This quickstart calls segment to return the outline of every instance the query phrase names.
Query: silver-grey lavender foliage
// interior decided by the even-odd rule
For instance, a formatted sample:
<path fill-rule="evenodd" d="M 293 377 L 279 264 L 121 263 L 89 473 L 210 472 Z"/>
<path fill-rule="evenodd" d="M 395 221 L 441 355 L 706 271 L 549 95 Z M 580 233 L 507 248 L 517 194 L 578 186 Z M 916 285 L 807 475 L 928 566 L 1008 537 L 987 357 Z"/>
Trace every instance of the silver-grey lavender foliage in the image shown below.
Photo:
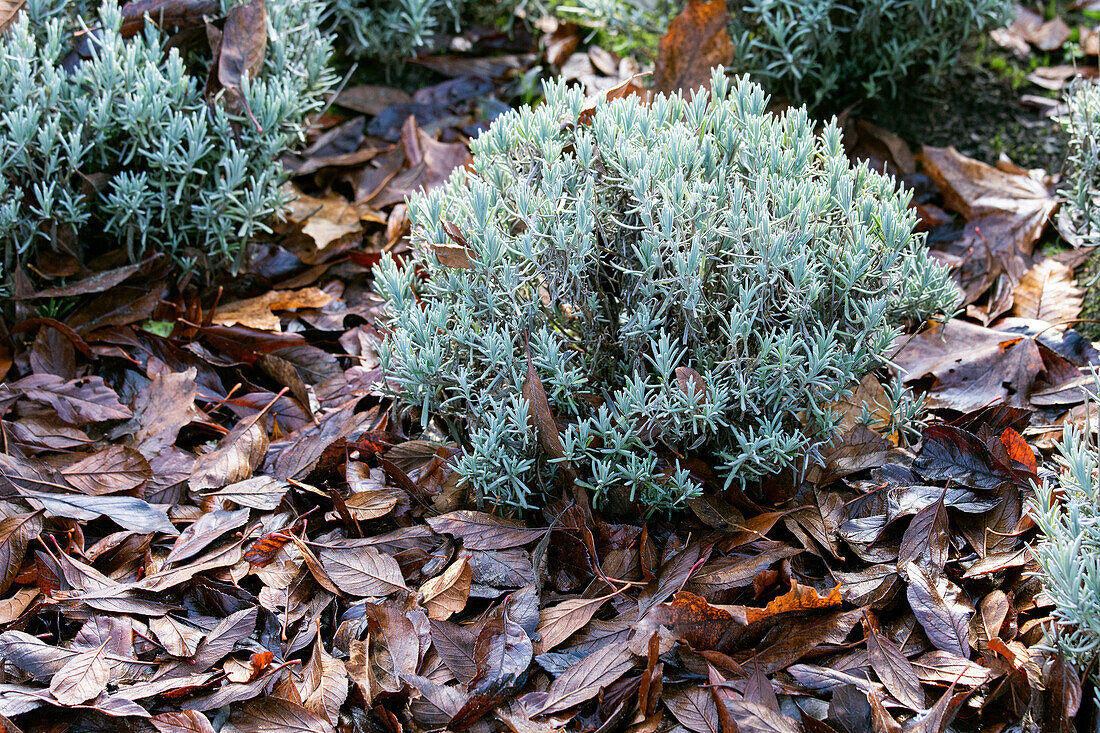
<path fill-rule="evenodd" d="M 122 16 L 115 0 L 99 3 L 58 0 L 27 0 L 21 16 L 0 40 L 0 236 L 6 265 L 26 259 L 44 245 L 78 250 L 92 240 L 107 240 L 107 246 L 125 245 L 134 259 L 153 247 L 184 261 L 197 253 L 213 264 L 236 260 L 246 241 L 286 204 L 280 155 L 303 136 L 303 116 L 318 109 L 334 78 L 326 68 L 331 44 L 317 31 L 321 4 L 315 0 L 267 0 L 267 53 L 259 79 L 245 80 L 243 94 L 255 121 L 243 114 L 231 115 L 222 103 L 208 104 L 204 94 L 209 58 L 197 70 L 174 48 L 167 48 L 167 35 L 148 22 L 144 33 L 125 39 L 120 32 Z M 84 58 L 67 60 L 77 38 L 86 39 Z"/>
<path fill-rule="evenodd" d="M 1066 203 L 1060 215 L 1068 219 L 1069 226 L 1079 240 L 1078 244 L 1093 246 L 1100 244 L 1100 83 L 1082 80 L 1071 86 L 1066 98 L 1069 110 L 1062 122 L 1069 142 L 1069 154 L 1067 158 L 1065 173 L 1066 186 L 1061 192 L 1066 199 Z"/>
<path fill-rule="evenodd" d="M 958 55 L 969 39 L 986 30 L 1008 23 L 1014 6 L 1012 0 L 727 0 L 730 33 L 735 45 L 734 63 L 738 71 L 750 74 L 772 92 L 815 108 L 823 106 L 836 110 L 860 97 L 869 99 L 896 95 L 906 81 L 919 77 L 932 85 L 957 66 Z M 663 31 L 673 13 L 685 4 L 682 0 L 576 0 L 577 12 L 617 33 L 630 34 L 639 29 Z"/>
<path fill-rule="evenodd" d="M 1045 593 L 1053 603 L 1056 623 L 1051 635 L 1057 647 L 1082 669 L 1092 666 L 1100 655 L 1100 447 L 1094 434 L 1100 404 L 1094 396 L 1086 401 L 1086 410 L 1091 422 L 1083 431 L 1072 423 L 1065 424 L 1063 442 L 1057 446 L 1058 481 L 1044 481 L 1036 487 L 1031 513 L 1040 531 L 1039 540 L 1034 548 Z"/>
<path fill-rule="evenodd" d="M 409 201 L 416 255 L 404 268 L 385 258 L 379 268 L 378 287 L 389 299 L 392 331 L 381 354 L 389 379 L 426 422 L 436 414 L 469 443 L 457 468 L 480 496 L 495 504 L 528 507 L 565 461 L 600 502 L 615 488 L 652 508 L 672 509 L 700 490 L 674 455 L 704 454 L 729 482 L 749 482 L 792 465 L 829 438 L 837 419 L 827 406 L 848 393 L 863 374 L 881 365 L 902 324 L 954 309 L 957 292 L 946 271 L 927 257 L 921 237 L 912 233 L 915 216 L 891 179 L 848 162 L 835 125 L 817 136 L 804 108 L 769 115 L 764 90 L 745 79 L 729 80 L 720 68 L 713 76 L 714 93 L 656 98 L 649 107 L 630 99 L 599 103 L 589 121 L 581 121 L 584 95 L 559 83 L 548 85 L 546 104 L 507 113 L 475 141 L 472 170 L 458 170 L 446 185 Z M 554 414 L 569 424 L 561 433 L 565 459 L 553 460 L 540 451 L 523 391 L 528 345 Z M 450 267 L 439 263 L 434 245 L 469 249 L 470 268 Z M 677 366 L 698 370 L 704 385 L 677 379 Z"/>
<path fill-rule="evenodd" d="M 434 43 L 439 35 L 459 33 L 472 18 L 493 19 L 500 17 L 511 18 L 517 9 L 533 9 L 537 0 L 496 0 L 490 3 L 476 2 L 472 0 L 327 0 L 330 5 L 327 17 L 350 58 L 368 62 L 381 62 L 386 65 L 396 64 Z"/>

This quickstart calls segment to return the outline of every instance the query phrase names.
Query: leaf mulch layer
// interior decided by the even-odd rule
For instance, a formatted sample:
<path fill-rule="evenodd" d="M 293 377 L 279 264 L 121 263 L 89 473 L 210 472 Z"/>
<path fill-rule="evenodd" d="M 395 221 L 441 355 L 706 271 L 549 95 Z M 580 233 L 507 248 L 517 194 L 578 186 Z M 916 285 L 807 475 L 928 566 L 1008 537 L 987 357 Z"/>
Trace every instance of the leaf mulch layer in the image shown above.
<path fill-rule="evenodd" d="M 1035 482 L 1052 480 L 1041 462 L 1067 421 L 1089 426 L 1081 392 L 1100 354 L 1070 328 L 1082 301 L 1073 273 L 1088 252 L 1041 255 L 1058 205 L 1048 176 L 1009 165 L 989 166 L 942 147 L 914 153 L 893 134 L 859 119 L 842 120 L 850 156 L 893 174 L 907 187 L 934 254 L 955 269 L 967 301 L 964 315 L 904 339 L 893 357 L 937 417 L 914 445 L 858 424 L 863 402 L 884 401 L 883 374 L 868 376 L 845 405 L 843 431 L 801 483 L 778 477 L 748 492 L 722 491 L 702 459 L 684 457 L 708 493 L 681 516 L 643 520 L 644 510 L 603 516 L 575 486 L 522 519 L 484 512 L 464 491 L 451 467 L 461 447 L 411 431 L 385 395 L 377 355 L 382 301 L 370 290 L 370 268 L 384 252 L 408 251 L 405 195 L 437 184 L 468 159 L 467 138 L 515 97 L 525 69 L 540 58 L 595 94 L 638 92 L 633 64 L 583 42 L 575 25 L 545 26 L 541 56 L 445 56 L 420 61 L 450 78 L 414 94 L 380 87 L 346 88 L 305 154 L 286 158 L 300 199 L 271 240 L 254 244 L 249 273 L 216 290 L 170 279 L 162 257 L 123 267 L 87 266 L 81 277 L 37 285 L 19 270 L 0 372 L 0 724 L 9 731 L 416 731 L 420 730 L 792 732 L 1072 730 L 1093 699 L 1074 669 L 1043 646 L 1052 610 L 1036 579 L 1028 505 Z M 662 42 L 662 84 L 696 77 L 710 52 L 670 59 L 686 44 L 723 53 L 724 43 L 694 36 L 725 31 L 698 8 Z"/>

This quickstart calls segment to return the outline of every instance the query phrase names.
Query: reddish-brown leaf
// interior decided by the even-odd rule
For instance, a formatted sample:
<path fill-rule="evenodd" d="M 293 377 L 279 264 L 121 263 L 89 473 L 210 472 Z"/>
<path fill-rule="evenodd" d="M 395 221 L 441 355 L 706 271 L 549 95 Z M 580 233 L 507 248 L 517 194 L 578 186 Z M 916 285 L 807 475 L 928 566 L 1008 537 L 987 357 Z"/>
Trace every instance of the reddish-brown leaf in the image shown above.
<path fill-rule="evenodd" d="M 992 490 L 1016 479 L 1011 469 L 996 461 L 982 441 L 970 433 L 949 425 L 933 425 L 925 429 L 923 446 L 913 465 L 915 471 L 927 479 L 949 481 L 973 488 Z"/>
<path fill-rule="evenodd" d="M 256 539 L 245 553 L 243 559 L 254 566 L 263 567 L 273 562 L 281 549 L 293 539 L 288 529 L 268 533 Z"/>
<path fill-rule="evenodd" d="M 560 459 L 564 457 L 564 451 L 558 427 L 553 415 L 543 384 L 535 368 L 528 344 L 526 349 L 527 367 L 526 377 L 522 389 L 522 394 L 529 404 L 529 422 L 537 437 L 539 444 L 544 452 L 553 459 Z"/>
<path fill-rule="evenodd" d="M 660 622 L 672 627 L 673 632 L 676 637 L 685 641 L 697 650 L 705 650 L 716 649 L 730 628 L 736 623 L 729 611 L 712 606 L 700 596 L 684 591 L 676 593 L 671 603 L 659 606 L 657 612 Z"/>
<path fill-rule="evenodd" d="M 1022 465 L 1033 475 L 1037 474 L 1037 462 L 1035 453 L 1019 433 L 1008 427 L 1001 435 L 1001 440 L 1012 460 Z"/>

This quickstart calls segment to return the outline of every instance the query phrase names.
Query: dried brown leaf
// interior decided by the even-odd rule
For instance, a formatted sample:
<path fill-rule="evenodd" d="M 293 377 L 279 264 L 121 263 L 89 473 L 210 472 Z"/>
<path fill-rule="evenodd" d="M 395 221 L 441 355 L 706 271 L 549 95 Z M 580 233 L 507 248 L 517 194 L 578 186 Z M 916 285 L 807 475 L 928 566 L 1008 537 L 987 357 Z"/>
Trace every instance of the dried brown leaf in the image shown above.
<path fill-rule="evenodd" d="M 229 719 L 229 723 L 240 733 L 335 733 L 336 730 L 327 720 L 298 703 L 272 696 L 268 696 L 247 702 L 235 708 Z"/>
<path fill-rule="evenodd" d="M 869 661 L 877 676 L 889 692 L 900 702 L 915 711 L 925 710 L 926 702 L 925 695 L 917 672 L 901 650 L 892 640 L 879 634 L 873 626 L 869 624 L 866 641 Z"/>
<path fill-rule="evenodd" d="M 682 90 L 685 94 L 701 87 L 709 88 L 712 67 L 729 64 L 733 57 L 733 45 L 727 28 L 728 22 L 727 6 L 724 0 L 690 0 L 677 17 L 670 23 L 668 32 L 660 40 L 657 60 L 654 73 L 654 87 L 657 92 L 672 93 Z"/>
<path fill-rule="evenodd" d="M 592 599 L 571 599 L 540 610 L 538 629 L 539 639 L 535 645 L 535 654 L 541 654 L 547 652 L 563 642 L 571 635 L 585 626 L 597 611 L 611 596 L 605 596 Z"/>
<path fill-rule="evenodd" d="M 318 554 L 325 571 L 340 590 L 353 596 L 364 597 L 383 597 L 407 588 L 398 563 L 390 556 L 382 553 L 370 546 L 340 549 L 324 549 Z"/>
<path fill-rule="evenodd" d="M 906 569 L 908 580 L 907 596 L 914 614 L 930 640 L 936 648 L 965 658 L 969 656 L 969 618 L 973 611 L 957 601 L 959 590 L 945 578 L 931 575 L 916 563 L 910 563 Z"/>
<path fill-rule="evenodd" d="M 467 559 L 463 557 L 453 563 L 440 575 L 430 579 L 421 586 L 420 590 L 428 617 L 434 620 L 445 620 L 464 609 L 470 594 L 472 571 Z"/>
<path fill-rule="evenodd" d="M 61 474 L 70 485 L 82 493 L 94 496 L 132 491 L 141 487 L 152 478 L 152 471 L 146 459 L 138 451 L 119 445 L 112 445 L 104 449 L 60 470 Z"/>
<path fill-rule="evenodd" d="M 189 483 L 191 489 L 197 491 L 204 489 L 218 488 L 243 481 L 252 477 L 254 469 L 263 461 L 269 446 L 269 437 L 259 413 L 240 422 L 232 431 L 221 440 L 216 448 L 200 457 L 193 467 Z"/>
<path fill-rule="evenodd" d="M 67 706 L 78 705 L 96 697 L 105 690 L 110 677 L 110 671 L 105 652 L 106 642 L 101 646 L 75 655 L 64 664 L 54 675 L 50 683 L 50 692 L 59 703 Z"/>
<path fill-rule="evenodd" d="M 189 710 L 188 711 L 170 712 L 162 713 L 152 716 L 149 721 L 158 733 L 216 733 L 209 720 L 203 713 L 197 711 Z"/>
<path fill-rule="evenodd" d="M 629 650 L 613 645 L 607 645 L 588 655 L 578 663 L 568 668 L 552 682 L 547 692 L 545 701 L 539 708 L 537 714 L 544 715 L 562 711 L 581 703 L 599 694 L 603 688 L 614 682 L 633 667 L 633 659 Z"/>
<path fill-rule="evenodd" d="M 26 0 L 3 0 L 0 3 L 0 33 L 8 28 L 18 15 L 19 11 L 23 8 Z"/>
<path fill-rule="evenodd" d="M 547 530 L 530 528 L 521 522 L 499 518 L 483 512 L 468 510 L 458 510 L 434 517 L 428 517 L 426 521 L 436 533 L 448 534 L 462 540 L 465 548 L 472 550 L 499 550 L 522 546 L 540 539 Z"/>
<path fill-rule="evenodd" d="M 1057 261 L 1049 258 L 1039 262 L 1023 276 L 1013 292 L 1013 315 L 1023 318 L 1042 320 L 1054 325 L 1065 326 L 1080 316 L 1083 305 L 1084 291 L 1076 285 L 1071 269 Z"/>
<path fill-rule="evenodd" d="M 663 702 L 679 723 L 695 733 L 722 733 L 719 717 L 719 712 L 713 696 L 705 687 L 689 684 L 663 696 Z"/>
<path fill-rule="evenodd" d="M 43 526 L 42 511 L 8 516 L 0 520 L 0 593 L 6 592 L 15 578 L 24 560 L 29 543 L 41 533 Z"/>

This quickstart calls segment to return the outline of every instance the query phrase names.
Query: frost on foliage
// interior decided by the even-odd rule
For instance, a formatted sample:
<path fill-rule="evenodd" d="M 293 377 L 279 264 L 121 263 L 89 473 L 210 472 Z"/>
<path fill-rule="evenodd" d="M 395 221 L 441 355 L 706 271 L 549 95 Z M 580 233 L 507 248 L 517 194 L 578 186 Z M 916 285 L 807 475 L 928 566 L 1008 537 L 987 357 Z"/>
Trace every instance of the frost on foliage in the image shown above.
<path fill-rule="evenodd" d="M 1045 593 L 1055 606 L 1054 617 L 1057 623 L 1054 636 L 1059 648 L 1082 669 L 1091 666 L 1100 656 L 1100 448 L 1092 434 L 1095 422 L 1082 431 L 1068 422 L 1065 427 L 1063 441 L 1058 447 L 1059 480 L 1045 482 L 1036 488 L 1032 514 L 1040 531 L 1040 538 L 1035 550 Z M 1085 404 L 1092 421 L 1096 419 L 1098 403 L 1094 397 Z"/>
<path fill-rule="evenodd" d="M 706 455 L 728 481 L 748 482 L 788 466 L 826 440 L 837 420 L 827 407 L 878 364 L 899 331 L 895 324 L 952 308 L 957 296 L 946 272 L 927 257 L 905 194 L 895 191 L 893 181 L 865 168 L 850 168 L 834 125 L 817 138 L 803 108 L 771 116 L 762 88 L 744 79 L 731 82 L 719 68 L 714 76 L 714 93 L 656 98 L 648 108 L 629 98 L 599 104 L 589 122 L 580 122 L 584 95 L 557 83 L 549 86 L 545 105 L 507 113 L 473 143 L 473 171 L 458 170 L 447 184 L 408 203 L 418 255 L 403 269 L 387 258 L 380 267 L 378 286 L 390 300 L 392 333 L 384 346 L 383 365 L 407 402 L 420 408 L 423 421 L 440 414 L 468 443 L 458 469 L 482 497 L 523 508 L 566 462 L 599 501 L 614 487 L 652 508 L 674 508 L 699 490 L 675 458 L 687 452 Z M 553 459 L 540 452 L 523 391 L 527 343 L 555 416 L 568 424 L 561 434 L 564 455 Z M 446 261 L 468 267 L 445 267 L 434 252 L 446 250 Z"/>
<path fill-rule="evenodd" d="M 929 76 L 932 82 L 955 67 L 959 52 L 969 38 L 1008 22 L 1013 6 L 1012 0 L 727 0 L 737 71 L 749 73 L 772 92 L 816 108 L 823 103 L 836 110 L 860 97 L 894 96 L 905 81 L 916 76 Z M 612 31 L 629 34 L 640 28 L 663 30 L 670 17 L 669 10 L 684 4 L 658 0 L 577 0 L 580 13 L 594 20 L 608 19 Z"/>
<path fill-rule="evenodd" d="M 1100 84 L 1088 81 L 1081 81 L 1072 86 L 1067 98 L 1069 112 L 1063 121 L 1069 141 L 1069 154 L 1066 166 L 1067 188 L 1060 193 L 1067 199 L 1061 215 L 1068 219 L 1069 226 L 1079 240 L 1078 244 L 1093 245 L 1100 244 Z"/>
<path fill-rule="evenodd" d="M 243 80 L 243 98 L 254 119 L 229 113 L 219 99 L 210 105 L 204 95 L 210 56 L 167 47 L 168 35 L 147 21 L 145 31 L 124 39 L 120 7 L 112 0 L 102 5 L 62 0 L 27 0 L 24 12 L 0 40 L 0 230 L 6 265 L 30 258 L 38 248 L 76 249 L 101 244 L 106 248 L 125 245 L 133 259 L 154 248 L 182 260 L 201 254 L 212 264 L 235 260 L 248 238 L 286 204 L 279 155 L 301 138 L 303 116 L 318 109 L 332 78 L 325 66 L 331 49 L 317 29 L 321 5 L 313 0 L 267 0 L 267 45 L 261 77 Z M 235 3 L 225 0 L 223 10 Z"/>

